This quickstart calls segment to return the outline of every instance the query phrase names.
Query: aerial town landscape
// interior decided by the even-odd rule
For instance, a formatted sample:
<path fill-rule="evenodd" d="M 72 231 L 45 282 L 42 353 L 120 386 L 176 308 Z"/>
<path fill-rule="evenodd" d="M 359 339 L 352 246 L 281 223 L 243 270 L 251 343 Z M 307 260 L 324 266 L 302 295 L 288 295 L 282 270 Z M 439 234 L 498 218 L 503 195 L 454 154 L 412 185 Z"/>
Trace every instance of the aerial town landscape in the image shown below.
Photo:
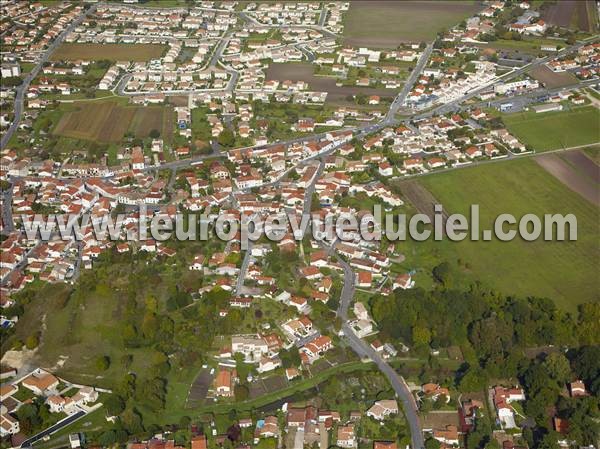
<path fill-rule="evenodd" d="M 600 3 L 592 0 L 208 1 L 204 0 L 0 1 L 1 82 L 0 215 L 0 448 L 257 449 L 293 448 L 398 449 L 600 449 Z M 153 224 L 189 225 L 197 219 L 205 238 L 160 238 Z M 398 238 L 388 220 L 392 215 L 421 219 L 408 238 Z M 542 227 L 538 217 L 572 215 L 567 233 L 544 222 L 544 239 L 527 238 Z M 458 239 L 450 224 L 476 213 L 480 223 Z M 233 229 L 225 239 L 218 222 L 255 223 L 256 238 L 247 238 L 248 226 Z M 440 238 L 414 238 L 440 219 Z M 114 220 L 120 226 L 103 239 L 96 228 Z M 65 237 L 59 229 L 66 221 L 82 230 Z M 503 231 L 518 222 L 519 238 L 502 238 Z M 297 229 L 309 215 L 313 232 Z M 333 233 L 318 225 L 336 220 Z M 502 213 L 519 219 L 497 224 Z M 277 229 L 272 218 L 292 222 Z"/>

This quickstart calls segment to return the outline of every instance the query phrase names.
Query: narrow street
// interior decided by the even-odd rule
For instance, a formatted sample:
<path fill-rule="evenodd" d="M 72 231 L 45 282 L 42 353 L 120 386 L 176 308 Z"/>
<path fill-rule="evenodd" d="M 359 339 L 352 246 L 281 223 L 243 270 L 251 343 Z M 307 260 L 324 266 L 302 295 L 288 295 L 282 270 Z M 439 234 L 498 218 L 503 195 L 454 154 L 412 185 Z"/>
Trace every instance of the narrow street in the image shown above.
<path fill-rule="evenodd" d="M 337 314 L 342 320 L 342 328 L 346 341 L 360 359 L 367 358 L 374 362 L 382 373 L 386 375 L 398 398 L 402 401 L 404 413 L 409 425 L 413 449 L 424 449 L 424 439 L 420 423 L 417 404 L 403 377 L 398 374 L 380 355 L 354 333 L 348 323 L 349 319 L 348 312 L 354 297 L 355 289 L 355 274 L 351 267 L 341 256 L 336 253 L 333 247 L 335 241 L 330 245 L 320 242 L 327 251 L 335 253 L 337 259 L 344 271 L 344 282 Z M 305 191 L 304 213 L 309 213 L 312 205 L 312 193 L 316 184 L 322 175 L 325 163 L 323 156 L 318 170 L 312 181 Z"/>

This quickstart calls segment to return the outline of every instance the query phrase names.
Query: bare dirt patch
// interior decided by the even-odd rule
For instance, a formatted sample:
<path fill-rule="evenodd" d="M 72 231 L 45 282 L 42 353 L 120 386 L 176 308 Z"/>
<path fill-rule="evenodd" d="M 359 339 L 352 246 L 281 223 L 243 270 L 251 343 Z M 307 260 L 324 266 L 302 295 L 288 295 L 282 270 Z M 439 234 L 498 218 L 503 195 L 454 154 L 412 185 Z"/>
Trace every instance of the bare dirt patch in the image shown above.
<path fill-rule="evenodd" d="M 51 59 L 55 61 L 58 60 L 101 60 L 105 59 L 113 61 L 147 61 L 153 59 L 160 58 L 166 50 L 167 46 L 160 44 L 107 44 L 75 43 L 62 43 L 52 55 Z"/>
<path fill-rule="evenodd" d="M 435 429 L 440 430 L 444 429 L 449 425 L 459 427 L 459 416 L 457 411 L 434 411 L 426 414 L 423 418 L 422 425 L 423 429 Z"/>
<path fill-rule="evenodd" d="M 326 103 L 339 102 L 343 102 L 348 95 L 353 95 L 362 94 L 370 96 L 375 95 L 382 97 L 394 97 L 399 89 L 382 89 L 362 87 L 344 86 L 336 86 L 336 81 L 334 77 L 314 76 L 314 67 L 310 64 L 299 63 L 295 64 L 276 63 L 270 65 L 266 72 L 266 79 L 284 81 L 284 80 L 299 81 L 304 81 L 308 83 L 310 89 L 315 91 L 328 92 Z"/>
<path fill-rule="evenodd" d="M 182 106 L 184 107 L 188 106 L 189 102 L 189 97 L 185 95 L 180 95 L 176 96 L 169 96 L 168 99 L 169 104 L 170 104 L 174 106 Z"/>
<path fill-rule="evenodd" d="M 544 8 L 542 17 L 545 21 L 552 25 L 568 28 L 575 27 L 583 31 L 589 32 L 593 32 L 596 24 L 594 19 L 596 14 L 594 1 L 588 0 L 563 0 L 555 2 Z"/>
<path fill-rule="evenodd" d="M 552 89 L 574 84 L 578 80 L 569 72 L 561 72 L 557 73 L 548 68 L 546 65 L 535 67 L 531 72 L 531 75 L 537 80 L 545 85 L 545 87 Z"/>
<path fill-rule="evenodd" d="M 412 203 L 419 213 L 427 215 L 433 224 L 434 216 L 434 206 L 440 203 L 429 191 L 416 180 L 408 180 L 410 181 L 403 182 L 399 185 L 402 195 Z M 442 216 L 443 229 L 445 229 L 445 224 L 449 215 L 448 211 L 444 210 Z"/>
<path fill-rule="evenodd" d="M 549 24 L 564 27 L 569 27 L 571 21 L 571 17 L 573 14 L 579 1 L 571 0 L 563 0 L 559 2 L 556 2 L 545 8 L 542 18 Z"/>
<path fill-rule="evenodd" d="M 600 183 L 600 167 L 592 160 L 588 157 L 583 152 L 578 150 L 579 151 L 569 151 L 561 157 L 572 165 L 579 171 L 590 178 L 594 183 Z"/>
<path fill-rule="evenodd" d="M 538 164 L 562 183 L 570 189 L 577 193 L 596 206 L 600 206 L 600 191 L 597 183 L 580 175 L 577 171 L 570 166 L 556 154 L 547 154 L 535 158 L 536 163 Z"/>
<path fill-rule="evenodd" d="M 186 403 L 186 408 L 193 407 L 201 406 L 204 402 L 209 388 L 212 383 L 212 377 L 208 369 L 203 369 L 198 375 L 191 385 Z"/>

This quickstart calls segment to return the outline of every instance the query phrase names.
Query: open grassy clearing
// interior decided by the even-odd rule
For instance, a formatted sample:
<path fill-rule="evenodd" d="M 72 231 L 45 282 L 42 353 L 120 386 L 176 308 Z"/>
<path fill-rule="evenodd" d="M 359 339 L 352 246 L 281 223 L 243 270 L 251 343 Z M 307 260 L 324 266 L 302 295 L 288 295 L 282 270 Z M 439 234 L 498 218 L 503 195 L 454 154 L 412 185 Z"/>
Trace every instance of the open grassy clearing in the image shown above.
<path fill-rule="evenodd" d="M 137 137 L 143 138 L 148 137 L 151 130 L 155 129 L 159 131 L 164 138 L 168 138 L 172 133 L 174 125 L 173 113 L 171 107 L 166 106 L 128 106 L 120 102 L 111 100 L 105 101 L 95 101 L 83 102 L 66 105 L 60 105 L 64 113 L 53 130 L 53 134 L 78 139 L 105 142 L 120 142 L 126 133 L 130 132 Z"/>
<path fill-rule="evenodd" d="M 600 141 L 600 111 L 594 107 L 588 106 L 566 111 L 548 112 L 544 113 L 526 112 L 503 115 L 503 120 L 510 132 L 526 145 L 531 145 L 535 151 L 545 151 L 595 143 Z"/>
<path fill-rule="evenodd" d="M 544 54 L 548 54 L 548 52 L 540 50 L 543 45 L 549 45 L 559 47 L 564 47 L 566 44 L 564 40 L 556 39 L 550 39 L 538 37 L 527 37 L 522 38 L 521 40 L 499 39 L 483 44 L 475 45 L 482 49 L 487 49 L 502 50 L 511 53 L 524 53 L 533 55 Z"/>
<path fill-rule="evenodd" d="M 479 9 L 476 1 L 404 1 L 400 2 L 386 1 L 352 1 L 345 18 L 344 44 L 355 46 L 365 46 L 383 48 L 394 48 L 403 42 L 430 41 L 434 39 L 437 33 L 446 29 L 458 23 Z"/>
<path fill-rule="evenodd" d="M 600 289 L 594 264 L 590 262 L 600 257 L 597 242 L 600 237 L 600 215 L 598 209 L 565 186 L 530 159 L 521 159 L 484 165 L 432 175 L 420 178 L 419 183 L 428 189 L 449 213 L 461 213 L 469 215 L 470 204 L 479 204 L 481 229 L 493 229 L 494 218 L 501 213 L 511 213 L 518 219 L 525 214 L 532 213 L 540 217 L 547 213 L 576 214 L 578 226 L 578 240 L 574 242 L 527 242 L 517 238 L 509 243 L 494 239 L 490 242 L 465 240 L 461 242 L 442 241 L 406 242 L 403 249 L 406 259 L 401 268 L 416 271 L 417 284 L 426 288 L 431 284 L 430 269 L 444 260 L 451 264 L 457 287 L 479 281 L 486 286 L 507 294 L 546 296 L 553 299 L 566 310 L 574 311 L 577 304 L 598 298 Z"/>
<path fill-rule="evenodd" d="M 55 61 L 60 60 L 101 60 L 105 59 L 115 61 L 147 61 L 153 59 L 160 58 L 166 50 L 167 46 L 160 44 L 105 44 L 71 43 L 63 43 L 52 55 L 51 59 Z"/>

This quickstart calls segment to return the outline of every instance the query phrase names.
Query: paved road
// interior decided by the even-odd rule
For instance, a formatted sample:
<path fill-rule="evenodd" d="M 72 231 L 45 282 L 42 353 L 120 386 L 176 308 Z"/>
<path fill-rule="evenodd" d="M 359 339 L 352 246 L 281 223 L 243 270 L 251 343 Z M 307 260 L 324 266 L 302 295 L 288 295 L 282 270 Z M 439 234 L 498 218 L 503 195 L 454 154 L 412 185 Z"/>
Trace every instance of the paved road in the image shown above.
<path fill-rule="evenodd" d="M 8 234 L 14 230 L 14 225 L 12 217 L 12 202 L 13 186 L 12 182 L 9 188 L 1 192 L 0 200 L 2 203 L 2 234 Z"/>
<path fill-rule="evenodd" d="M 432 44 L 427 45 L 413 70 L 406 81 L 401 91 L 394 100 L 389 109 L 384 121 L 389 124 L 395 120 L 395 115 L 404 102 L 421 73 L 427 62 L 433 50 L 433 42 Z"/>
<path fill-rule="evenodd" d="M 460 104 L 479 95 L 480 93 L 490 89 L 494 85 L 511 80 L 524 74 L 535 68 L 543 65 L 550 61 L 570 52 L 574 51 L 599 39 L 596 35 L 592 37 L 565 48 L 554 54 L 539 58 L 528 64 L 520 68 L 507 73 L 498 77 L 491 82 L 481 87 L 476 88 L 468 92 L 464 95 L 456 99 L 438 106 L 426 112 L 412 116 L 410 120 L 416 120 L 446 113 L 457 111 Z"/>
<path fill-rule="evenodd" d="M 539 97 L 550 96 L 557 94 L 561 92 L 585 87 L 600 83 L 600 80 L 595 79 L 591 80 L 577 81 L 577 83 L 557 88 L 547 89 L 549 88 L 541 88 L 518 94 L 488 101 L 483 101 L 471 106 L 473 107 L 484 106 L 498 106 L 505 103 L 513 103 L 517 102 L 526 105 L 533 102 Z"/>
<path fill-rule="evenodd" d="M 305 197 L 303 207 L 303 214 L 310 214 L 311 211 L 313 195 L 315 191 L 316 184 L 322 175 L 325 167 L 325 156 L 322 156 L 320 160 L 319 165 L 315 174 L 312 181 L 306 189 L 305 192 Z"/>
<path fill-rule="evenodd" d="M 531 152 L 524 154 L 517 154 L 509 153 L 509 156 L 505 158 L 500 158 L 486 159 L 473 162 L 469 164 L 454 165 L 451 167 L 440 170 L 434 170 L 424 173 L 420 173 L 409 175 L 405 175 L 402 177 L 397 178 L 399 181 L 436 174 L 452 170 L 463 169 L 476 166 L 501 162 L 510 159 L 534 157 L 555 153 L 578 150 L 598 145 L 600 145 L 600 141 L 596 141 L 588 144 L 550 150 L 539 153 L 535 152 Z"/>
<path fill-rule="evenodd" d="M 327 36 L 335 39 L 339 36 L 332 32 L 323 26 L 319 25 L 307 25 L 285 24 L 265 24 L 260 22 L 246 12 L 239 12 L 240 18 L 255 25 L 267 28 L 277 28 L 300 29 L 306 29 L 308 28 L 316 30 L 322 33 Z"/>
<path fill-rule="evenodd" d="M 70 23 L 50 45 L 41 56 L 40 60 L 37 64 L 25 77 L 22 84 L 15 89 L 16 92 L 14 104 L 14 118 L 9 128 L 4 132 L 0 141 L 0 149 L 4 149 L 18 128 L 22 117 L 24 106 L 24 100 L 25 94 L 28 89 L 30 84 L 38 74 L 42 68 L 44 63 L 48 61 L 51 55 L 64 40 L 68 34 L 80 24 L 88 14 L 96 11 L 97 4 L 84 11 Z"/>
<path fill-rule="evenodd" d="M 85 411 L 79 411 L 74 414 L 69 416 L 61 421 L 43 431 L 28 439 L 23 442 L 20 447 L 24 448 L 31 447 L 33 443 L 37 442 L 46 436 L 56 432 L 62 428 L 68 425 L 86 415 Z"/>
<path fill-rule="evenodd" d="M 251 254 L 254 242 L 252 240 L 248 240 L 248 244 L 247 249 L 244 254 L 244 258 L 242 262 L 235 289 L 234 296 L 238 296 L 242 290 L 245 280 L 246 272 L 250 263 L 252 257 Z"/>
<path fill-rule="evenodd" d="M 327 18 L 328 13 L 328 9 L 325 5 L 321 11 L 319 19 L 318 24 L 320 27 L 324 27 L 325 22 Z"/>
<path fill-rule="evenodd" d="M 351 267 L 343 258 L 336 254 L 338 261 L 343 266 L 344 276 L 344 282 L 337 314 L 343 320 L 342 329 L 346 340 L 357 355 L 361 358 L 368 358 L 376 364 L 381 372 L 385 374 L 397 395 L 403 403 L 403 408 L 411 431 L 412 449 L 424 449 L 424 440 L 418 415 L 418 410 L 415 400 L 404 379 L 365 342 L 356 336 L 348 324 L 348 311 L 354 297 L 355 287 L 355 274 Z M 322 156 L 318 170 L 312 181 L 305 191 L 304 213 L 310 212 L 312 201 L 312 195 L 316 184 L 322 175 L 325 164 L 325 157 Z M 322 246 L 329 252 L 333 250 L 333 244 L 329 247 L 322 242 Z"/>
<path fill-rule="evenodd" d="M 227 156 L 223 153 L 218 153 L 213 151 L 213 152 L 209 154 L 193 156 L 193 157 L 180 160 L 173 161 L 165 163 L 159 166 L 148 166 L 143 169 L 144 172 L 153 171 L 157 169 L 161 170 L 166 169 L 175 169 L 184 168 L 207 159 L 221 158 Z"/>
<path fill-rule="evenodd" d="M 350 346 L 359 357 L 364 358 L 368 358 L 374 362 L 382 373 L 386 375 L 398 397 L 403 402 L 403 409 L 410 428 L 411 433 L 412 449 L 424 449 L 424 439 L 418 413 L 418 408 L 414 398 L 403 377 L 401 376 L 374 350 L 364 341 L 355 334 L 348 323 L 348 310 L 353 300 L 355 288 L 355 274 L 349 264 L 336 254 L 338 261 L 342 266 L 344 271 L 344 283 L 341 295 L 338 311 L 338 315 L 343 321 L 342 328 L 345 338 Z"/>

